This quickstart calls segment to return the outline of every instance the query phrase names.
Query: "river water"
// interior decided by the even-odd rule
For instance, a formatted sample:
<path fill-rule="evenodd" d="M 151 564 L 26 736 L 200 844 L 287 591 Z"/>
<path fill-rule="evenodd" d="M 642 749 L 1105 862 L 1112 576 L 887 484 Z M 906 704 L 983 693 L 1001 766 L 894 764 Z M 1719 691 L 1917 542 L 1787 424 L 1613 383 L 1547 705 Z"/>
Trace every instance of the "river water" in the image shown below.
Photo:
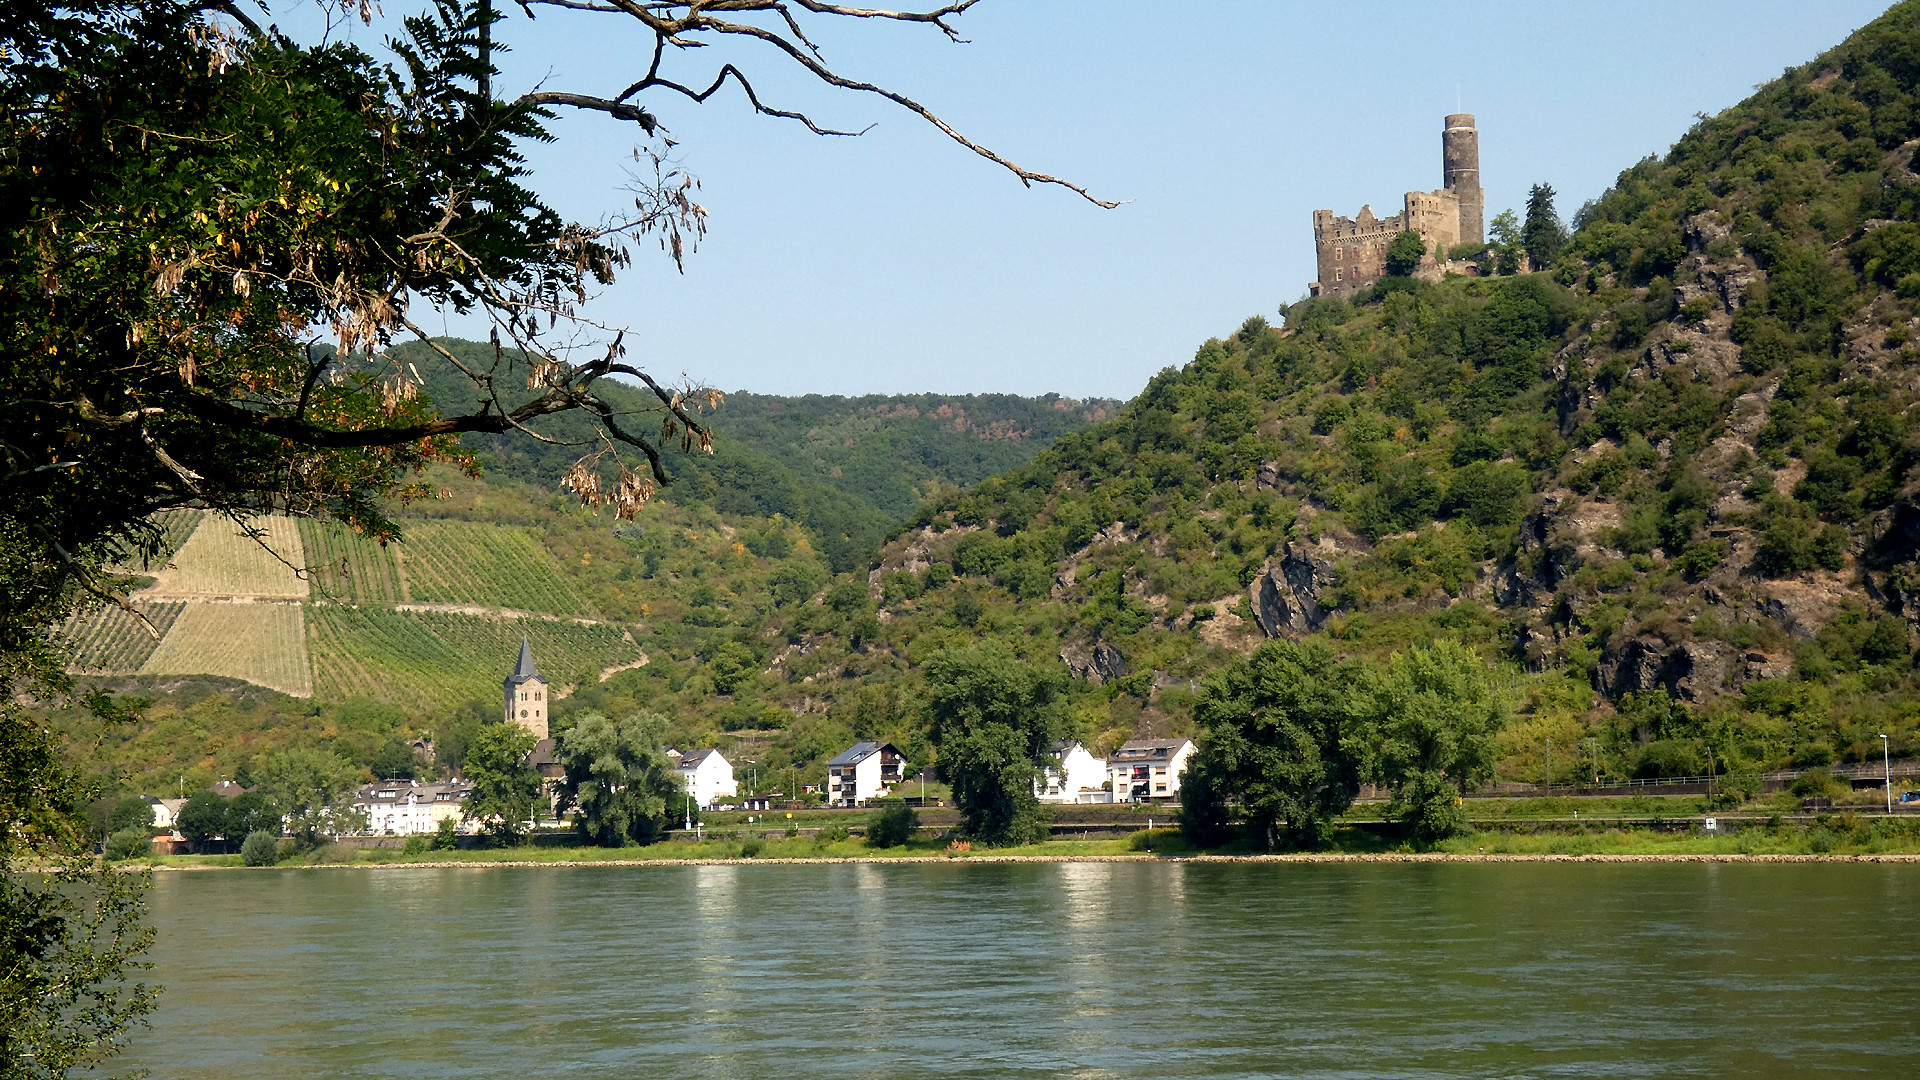
<path fill-rule="evenodd" d="M 165 1078 L 886 1077 L 1426 1077 L 1911 1076 L 1920 1071 L 1920 865 L 961 863 L 162 873 L 152 892 L 162 1006 L 125 1061 Z"/>

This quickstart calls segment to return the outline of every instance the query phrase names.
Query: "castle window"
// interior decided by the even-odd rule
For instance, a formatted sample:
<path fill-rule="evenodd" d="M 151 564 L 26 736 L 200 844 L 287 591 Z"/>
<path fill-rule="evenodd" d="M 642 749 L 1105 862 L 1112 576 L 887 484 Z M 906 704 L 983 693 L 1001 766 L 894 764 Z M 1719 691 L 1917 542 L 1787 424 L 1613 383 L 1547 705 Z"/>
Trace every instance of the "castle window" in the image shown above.
<path fill-rule="evenodd" d="M 1337 282 L 1342 280 L 1343 271 L 1339 268 L 1336 268 L 1335 277 Z"/>
<path fill-rule="evenodd" d="M 1341 261 L 1344 257 L 1344 253 L 1345 249 L 1337 247 L 1335 250 L 1335 255 L 1336 261 Z"/>

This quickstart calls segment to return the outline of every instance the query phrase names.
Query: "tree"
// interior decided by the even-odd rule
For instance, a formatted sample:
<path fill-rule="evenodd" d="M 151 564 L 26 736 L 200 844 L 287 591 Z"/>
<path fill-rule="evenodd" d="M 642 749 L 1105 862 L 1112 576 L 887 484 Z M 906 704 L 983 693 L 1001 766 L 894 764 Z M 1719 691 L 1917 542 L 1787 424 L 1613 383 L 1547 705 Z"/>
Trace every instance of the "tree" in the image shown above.
<path fill-rule="evenodd" d="M 1407 231 L 1399 234 L 1390 242 L 1386 255 L 1386 269 L 1389 276 L 1407 277 L 1413 274 L 1427 254 L 1426 241 L 1416 232 Z"/>
<path fill-rule="evenodd" d="M 188 797 L 176 816 L 176 827 L 182 836 L 192 844 L 196 852 L 207 850 L 212 841 L 219 839 L 231 839 L 235 834 L 229 831 L 228 820 L 229 805 L 227 800 L 211 791 L 201 790 Z"/>
<path fill-rule="evenodd" d="M 1517 272 L 1523 246 L 1520 221 L 1510 208 L 1501 211 L 1490 221 L 1488 232 L 1495 273 L 1509 275 Z"/>
<path fill-rule="evenodd" d="M 498 723 L 483 727 L 472 739 L 465 761 L 465 777 L 474 784 L 462 814 L 467 820 L 481 822 L 497 844 L 517 844 L 523 839 L 541 793 L 541 777 L 528 761 L 536 742 L 532 734 L 516 724 Z"/>
<path fill-rule="evenodd" d="M 1248 659 L 1236 661 L 1207 680 L 1195 705 L 1195 720 L 1206 728 L 1182 781 L 1183 827 L 1197 843 L 1216 843 L 1225 838 L 1225 800 L 1231 799 L 1246 817 L 1250 836 L 1270 847 L 1276 833 L 1297 849 L 1320 846 L 1330 821 L 1349 808 L 1358 794 L 1365 752 L 1366 710 L 1356 694 L 1363 681 L 1359 662 L 1340 659 L 1326 643 L 1276 640 L 1261 644 Z"/>
<path fill-rule="evenodd" d="M 560 805 L 574 809 L 576 829 L 602 847 L 651 843 L 671 828 L 672 807 L 683 792 L 673 765 L 662 750 L 670 721 L 662 714 L 641 711 L 616 722 L 595 711 L 581 715 L 559 739 L 556 756 L 567 773 L 560 790 Z"/>
<path fill-rule="evenodd" d="M 136 796 L 127 796 L 114 803 L 109 819 L 109 831 L 117 833 L 128 829 L 137 828 L 144 830 L 152 828 L 154 821 L 153 806 L 143 798 Z"/>
<path fill-rule="evenodd" d="M 1048 834 L 1033 787 L 1044 765 L 1053 763 L 1051 747 L 1065 733 L 1065 671 L 1057 665 L 1019 661 L 1005 644 L 991 638 L 979 646 L 950 648 L 932 655 L 924 665 L 930 692 L 926 715 L 932 741 L 938 751 L 937 772 L 950 785 L 967 835 L 994 845 L 1041 841 Z"/>
<path fill-rule="evenodd" d="M 1550 268 L 1566 245 L 1567 233 L 1554 208 L 1555 191 L 1550 184 L 1536 184 L 1531 186 L 1527 202 L 1525 222 L 1520 231 L 1520 243 L 1526 254 L 1534 271 L 1542 271 Z"/>
<path fill-rule="evenodd" d="M 306 848 L 318 846 L 326 835 L 352 831 L 364 825 L 364 819 L 347 798 L 364 775 L 359 767 L 329 752 L 312 749 L 295 749 L 268 754 L 253 770 L 263 797 L 284 814 L 286 832 Z"/>
<path fill-rule="evenodd" d="M 415 777 L 418 766 L 412 747 L 405 741 L 397 738 L 390 740 L 381 747 L 371 764 L 371 770 L 377 779 L 399 779 L 410 780 Z"/>
<path fill-rule="evenodd" d="M 247 791 L 229 800 L 224 834 L 229 842 L 255 831 L 266 831 L 277 837 L 281 831 L 283 816 L 261 791 Z"/>
<path fill-rule="evenodd" d="M 1392 790 L 1390 809 L 1416 841 L 1428 844 L 1465 828 L 1464 795 L 1491 779 L 1496 758 L 1494 739 L 1506 719 L 1505 706 L 1493 689 L 1486 665 L 1460 642 L 1443 638 L 1429 646 L 1413 645 L 1391 658 L 1383 670 L 1367 681 L 1371 721 L 1380 735 L 1373 776 Z"/>

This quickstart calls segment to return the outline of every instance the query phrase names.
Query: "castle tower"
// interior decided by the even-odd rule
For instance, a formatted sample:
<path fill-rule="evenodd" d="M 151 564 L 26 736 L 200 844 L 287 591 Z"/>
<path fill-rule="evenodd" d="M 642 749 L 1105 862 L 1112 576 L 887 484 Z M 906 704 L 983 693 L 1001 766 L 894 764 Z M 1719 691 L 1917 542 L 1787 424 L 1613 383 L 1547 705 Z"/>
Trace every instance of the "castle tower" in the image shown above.
<path fill-rule="evenodd" d="M 528 640 L 524 635 L 516 670 L 503 681 L 505 718 L 508 723 L 516 723 L 532 733 L 536 739 L 543 740 L 549 738 L 548 705 L 548 680 L 539 674 L 535 666 Z"/>
<path fill-rule="evenodd" d="M 1446 117 L 1443 138 L 1444 188 L 1455 193 L 1458 199 L 1458 243 L 1485 243 L 1483 197 L 1480 179 L 1477 133 L 1473 114 L 1451 114 Z"/>

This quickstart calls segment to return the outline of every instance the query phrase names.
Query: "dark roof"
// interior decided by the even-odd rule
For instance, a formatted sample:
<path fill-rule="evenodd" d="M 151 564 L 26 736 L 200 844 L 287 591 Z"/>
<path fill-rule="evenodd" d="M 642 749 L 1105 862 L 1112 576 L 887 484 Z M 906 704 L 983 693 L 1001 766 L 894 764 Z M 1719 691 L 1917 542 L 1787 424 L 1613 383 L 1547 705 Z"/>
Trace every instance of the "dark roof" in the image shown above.
<path fill-rule="evenodd" d="M 676 768 L 683 770 L 691 770 L 697 768 L 710 755 L 717 755 L 719 751 L 712 749 L 687 751 L 677 759 Z"/>
<path fill-rule="evenodd" d="M 222 780 L 210 786 L 208 790 L 225 799 L 232 799 L 251 789 L 245 787 L 232 780 Z"/>
<path fill-rule="evenodd" d="M 1173 739 L 1137 740 L 1127 742 L 1112 754 L 1111 761 L 1170 760 L 1181 748 L 1190 742 L 1186 738 Z"/>
<path fill-rule="evenodd" d="M 506 685 L 515 685 L 532 680 L 547 681 L 537 671 L 528 639 L 524 635 L 516 668 L 513 674 L 504 681 Z"/>
<path fill-rule="evenodd" d="M 530 753 L 529 764 L 536 767 L 557 763 L 553 755 L 553 751 L 557 745 L 557 740 L 550 737 L 537 741 Z"/>
<path fill-rule="evenodd" d="M 828 766 L 841 766 L 855 764 L 882 750 L 891 750 L 898 756 L 899 750 L 888 742 L 859 741 L 829 761 Z"/>

